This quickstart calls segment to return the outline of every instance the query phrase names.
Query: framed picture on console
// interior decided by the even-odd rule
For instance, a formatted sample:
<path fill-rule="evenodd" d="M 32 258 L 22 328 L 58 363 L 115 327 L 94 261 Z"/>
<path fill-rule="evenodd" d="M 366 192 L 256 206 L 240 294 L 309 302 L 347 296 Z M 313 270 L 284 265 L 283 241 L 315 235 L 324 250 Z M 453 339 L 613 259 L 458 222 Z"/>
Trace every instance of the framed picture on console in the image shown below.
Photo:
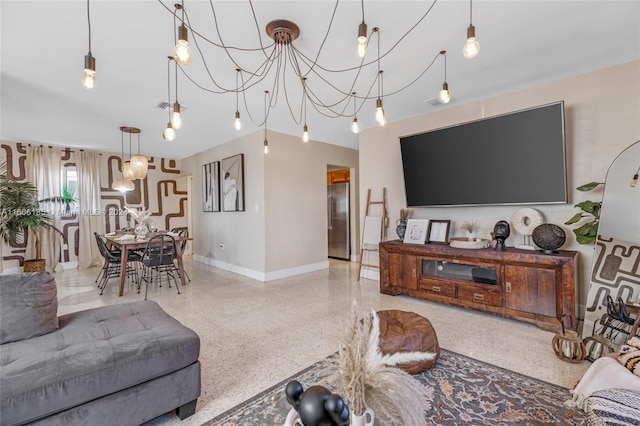
<path fill-rule="evenodd" d="M 450 220 L 430 220 L 427 235 L 427 242 L 431 244 L 449 244 Z"/>
<path fill-rule="evenodd" d="M 415 244 L 424 244 L 427 234 L 427 228 L 430 220 L 414 219 L 408 219 L 405 233 L 403 241 L 404 243 Z"/>

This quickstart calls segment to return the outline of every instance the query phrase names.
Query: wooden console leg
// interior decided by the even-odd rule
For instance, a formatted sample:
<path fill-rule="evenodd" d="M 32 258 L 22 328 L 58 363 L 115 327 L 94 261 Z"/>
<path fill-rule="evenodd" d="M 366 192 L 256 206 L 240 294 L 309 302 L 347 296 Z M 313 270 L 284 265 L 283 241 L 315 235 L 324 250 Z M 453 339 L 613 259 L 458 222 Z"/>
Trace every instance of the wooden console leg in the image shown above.
<path fill-rule="evenodd" d="M 187 419 L 185 418 L 189 417 L 195 413 L 197 399 L 194 399 L 194 400 L 187 403 L 177 408 L 176 409 L 176 415 L 182 420 Z"/>

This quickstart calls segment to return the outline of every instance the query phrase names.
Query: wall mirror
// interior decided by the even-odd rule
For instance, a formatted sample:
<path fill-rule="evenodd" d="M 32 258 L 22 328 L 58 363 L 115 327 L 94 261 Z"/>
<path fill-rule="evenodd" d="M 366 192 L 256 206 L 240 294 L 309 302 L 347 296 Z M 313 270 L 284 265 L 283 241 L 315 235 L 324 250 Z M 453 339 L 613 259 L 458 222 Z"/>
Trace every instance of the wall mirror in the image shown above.
<path fill-rule="evenodd" d="M 632 180 L 640 167 L 640 140 L 627 148 L 614 160 L 608 171 L 605 183 L 598 237 L 595 243 L 582 337 L 598 335 L 617 345 L 626 340 L 634 322 L 628 323 L 629 319 L 634 320 L 640 313 L 640 184 L 633 186 Z M 607 312 L 607 303 L 609 296 L 614 303 L 621 300 L 628 305 L 625 310 L 629 315 L 626 322 L 609 316 Z M 615 318 L 616 311 L 610 311 Z"/>

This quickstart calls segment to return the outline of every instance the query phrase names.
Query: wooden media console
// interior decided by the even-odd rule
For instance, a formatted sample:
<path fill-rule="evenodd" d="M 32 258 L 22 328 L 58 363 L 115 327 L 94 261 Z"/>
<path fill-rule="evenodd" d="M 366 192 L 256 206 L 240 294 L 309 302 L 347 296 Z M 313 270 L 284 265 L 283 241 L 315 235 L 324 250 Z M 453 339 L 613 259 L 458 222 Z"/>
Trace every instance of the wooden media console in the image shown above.
<path fill-rule="evenodd" d="M 561 251 L 551 254 L 534 251 L 510 248 L 505 251 L 497 251 L 492 248 L 480 249 L 470 249 L 456 248 L 445 245 L 426 244 L 422 245 L 405 244 L 398 240 L 380 243 L 380 292 L 389 295 L 407 295 L 446 304 L 479 310 L 532 323 L 547 331 L 557 332 L 561 330 L 561 321 L 564 313 L 573 317 L 573 328 L 577 326 L 575 311 L 576 307 L 576 267 L 578 253 L 574 251 Z"/>

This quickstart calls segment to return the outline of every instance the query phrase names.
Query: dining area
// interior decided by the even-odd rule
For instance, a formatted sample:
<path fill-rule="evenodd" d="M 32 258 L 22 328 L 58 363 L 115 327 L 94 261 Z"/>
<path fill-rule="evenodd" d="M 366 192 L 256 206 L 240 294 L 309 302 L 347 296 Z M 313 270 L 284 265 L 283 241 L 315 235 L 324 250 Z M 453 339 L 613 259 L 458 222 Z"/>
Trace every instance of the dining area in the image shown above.
<path fill-rule="evenodd" d="M 149 284 L 156 284 L 161 287 L 164 280 L 170 288 L 173 281 L 179 295 L 181 286 L 185 286 L 189 277 L 184 268 L 183 256 L 188 242 L 193 240 L 187 229 L 173 228 L 172 230 L 148 231 L 144 233 L 137 233 L 133 230 L 120 230 L 104 234 L 94 233 L 98 248 L 104 260 L 103 266 L 95 280 L 102 294 L 109 281 L 113 278 L 118 278 L 118 296 L 123 297 L 127 277 L 136 283 L 138 294 L 144 282 L 146 298 Z"/>

